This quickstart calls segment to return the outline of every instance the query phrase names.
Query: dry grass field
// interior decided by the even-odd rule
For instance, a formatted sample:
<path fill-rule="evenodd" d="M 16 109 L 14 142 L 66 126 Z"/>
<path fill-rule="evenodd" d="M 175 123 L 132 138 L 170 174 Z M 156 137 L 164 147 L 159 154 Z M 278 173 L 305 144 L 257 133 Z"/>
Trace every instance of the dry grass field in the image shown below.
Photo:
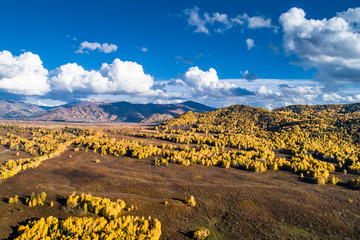
<path fill-rule="evenodd" d="M 171 163 L 167 166 L 154 166 L 153 157 L 138 159 L 122 156 L 102 155 L 92 152 L 76 151 L 71 145 L 63 154 L 43 162 L 36 168 L 23 171 L 8 179 L 0 180 L 0 239 L 14 239 L 17 235 L 17 225 L 25 223 L 29 220 L 43 217 L 54 216 L 63 219 L 77 214 L 64 210 L 65 198 L 74 192 L 81 193 L 90 193 L 94 196 L 105 197 L 112 199 L 122 199 L 129 205 L 135 205 L 137 209 L 122 212 L 124 215 L 151 216 L 158 219 L 162 224 L 162 239 L 191 239 L 193 231 L 203 227 L 209 229 L 211 233 L 209 239 L 357 239 L 360 235 L 360 192 L 343 186 L 329 184 L 322 186 L 304 181 L 294 174 L 282 171 L 259 173 L 250 172 L 232 168 L 210 167 L 197 165 L 183 166 Z M 32 192 L 39 193 L 43 191 L 48 195 L 44 205 L 30 208 L 24 204 L 26 199 Z M 135 128 L 138 132 L 147 131 L 144 125 L 106 125 L 71 124 L 78 127 L 107 128 L 119 128 L 126 127 Z M 28 153 L 23 152 L 17 157 L 15 149 L 7 151 L 6 147 L 0 145 L 0 163 L 7 159 L 26 158 Z M 60 123 L 42 123 L 30 123 L 45 128 L 57 128 L 66 126 Z M 192 208 L 184 204 L 184 198 L 194 195 L 197 205 Z M 19 194 L 20 204 L 8 205 L 8 198 Z M 149 141 L 155 145 L 160 145 L 165 142 L 153 139 Z M 116 134 L 115 138 L 119 139 L 132 137 Z M 12 122 L 21 125 L 29 125 L 29 122 Z M 352 176 L 337 173 L 339 178 Z M 50 201 L 54 201 L 54 206 L 50 207 Z M 87 212 L 84 216 L 91 215 Z"/>

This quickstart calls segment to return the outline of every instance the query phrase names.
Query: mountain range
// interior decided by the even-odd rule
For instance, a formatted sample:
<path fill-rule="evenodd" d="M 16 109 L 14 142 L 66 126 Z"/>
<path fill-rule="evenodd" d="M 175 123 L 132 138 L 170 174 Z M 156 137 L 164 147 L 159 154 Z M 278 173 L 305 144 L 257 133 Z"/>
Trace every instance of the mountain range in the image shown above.
<path fill-rule="evenodd" d="M 153 123 L 158 123 L 172 118 L 187 111 L 202 112 L 215 110 L 214 108 L 198 103 L 191 101 L 187 101 L 182 103 L 168 104 L 155 104 L 151 103 L 145 104 L 140 104 L 122 101 L 123 102 L 107 102 L 109 103 L 87 101 L 65 105 L 49 109 L 50 108 L 42 108 L 36 105 L 13 100 L 0 100 L 0 118 L 5 119 L 17 119 L 33 121 L 51 121 L 74 122 L 130 122 Z"/>
<path fill-rule="evenodd" d="M 34 104 L 25 103 L 14 100 L 0 100 L 0 118 L 7 119 L 17 119 L 29 117 L 42 112 L 45 110 Z"/>

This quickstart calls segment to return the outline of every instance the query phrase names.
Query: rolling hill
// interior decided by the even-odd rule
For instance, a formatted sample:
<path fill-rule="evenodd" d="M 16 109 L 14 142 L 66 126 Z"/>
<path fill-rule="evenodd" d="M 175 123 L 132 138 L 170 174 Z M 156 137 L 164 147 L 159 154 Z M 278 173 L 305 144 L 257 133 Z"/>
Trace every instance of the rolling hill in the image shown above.
<path fill-rule="evenodd" d="M 291 126 L 308 127 L 308 125 L 314 126 L 321 124 L 330 125 L 334 128 L 341 125 L 348 125 L 354 128 L 354 124 L 360 121 L 360 103 L 355 103 L 351 104 L 340 104 L 318 105 L 292 105 L 270 110 L 262 108 L 238 104 L 218 109 L 214 111 L 202 113 L 195 113 L 189 112 L 178 116 L 163 123 L 168 126 L 197 125 L 205 126 L 216 129 L 221 128 L 225 129 L 230 132 L 242 132 L 251 126 L 255 129 L 263 131 L 269 131 L 274 132 Z"/>

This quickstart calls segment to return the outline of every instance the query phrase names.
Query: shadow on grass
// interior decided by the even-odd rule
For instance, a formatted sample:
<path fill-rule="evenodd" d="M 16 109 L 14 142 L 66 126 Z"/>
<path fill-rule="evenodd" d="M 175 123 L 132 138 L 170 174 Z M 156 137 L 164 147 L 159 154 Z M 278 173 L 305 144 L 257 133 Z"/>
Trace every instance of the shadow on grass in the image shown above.
<path fill-rule="evenodd" d="M 67 198 L 64 197 L 59 195 L 56 195 L 56 200 L 59 204 L 63 206 L 66 205 L 67 201 Z"/>
<path fill-rule="evenodd" d="M 32 218 L 25 220 L 26 221 L 19 222 L 17 226 L 11 226 L 12 231 L 13 231 L 6 240 L 12 240 L 18 237 L 19 235 L 18 229 L 20 225 L 27 225 L 29 221 L 39 220 L 37 219 L 39 218 Z"/>
<path fill-rule="evenodd" d="M 316 182 L 312 179 L 304 177 L 303 178 L 299 177 L 298 176 L 298 181 L 311 184 L 316 184 Z"/>
<path fill-rule="evenodd" d="M 172 200 L 179 201 L 185 204 L 186 203 L 184 199 L 175 198 L 171 198 Z"/>
<path fill-rule="evenodd" d="M 345 182 L 339 182 L 335 185 L 351 190 L 360 190 L 360 189 L 352 186 Z M 301 182 L 312 184 L 317 184 L 315 180 L 307 178 L 303 177 L 305 178 L 298 177 L 298 180 Z M 332 185 L 332 184 L 328 182 L 324 185 L 328 185 L 328 184 Z"/>
<path fill-rule="evenodd" d="M 359 191 L 360 189 L 360 188 L 357 188 L 352 186 L 347 183 L 341 182 L 339 182 L 335 185 L 341 186 L 348 189 L 352 190 L 356 190 Z"/>
<path fill-rule="evenodd" d="M 194 231 L 185 232 L 179 231 L 180 235 L 181 234 L 188 239 L 193 239 L 194 233 Z"/>

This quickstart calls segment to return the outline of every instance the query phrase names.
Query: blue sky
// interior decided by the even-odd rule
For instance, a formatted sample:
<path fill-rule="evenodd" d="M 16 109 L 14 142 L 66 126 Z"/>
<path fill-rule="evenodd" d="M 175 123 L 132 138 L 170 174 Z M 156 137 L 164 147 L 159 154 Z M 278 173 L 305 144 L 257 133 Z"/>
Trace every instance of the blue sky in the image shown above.
<path fill-rule="evenodd" d="M 352 103 L 360 101 L 360 38 L 359 34 L 360 12 L 358 1 L 246 1 L 147 1 L 93 1 L 28 1 L 4 0 L 0 2 L 2 33 L 0 41 L 0 92 L 3 98 L 13 98 L 38 104 L 51 105 L 87 99 L 106 100 L 125 100 L 137 102 L 175 102 L 194 100 L 217 107 L 240 103 L 269 108 L 292 104 Z"/>

